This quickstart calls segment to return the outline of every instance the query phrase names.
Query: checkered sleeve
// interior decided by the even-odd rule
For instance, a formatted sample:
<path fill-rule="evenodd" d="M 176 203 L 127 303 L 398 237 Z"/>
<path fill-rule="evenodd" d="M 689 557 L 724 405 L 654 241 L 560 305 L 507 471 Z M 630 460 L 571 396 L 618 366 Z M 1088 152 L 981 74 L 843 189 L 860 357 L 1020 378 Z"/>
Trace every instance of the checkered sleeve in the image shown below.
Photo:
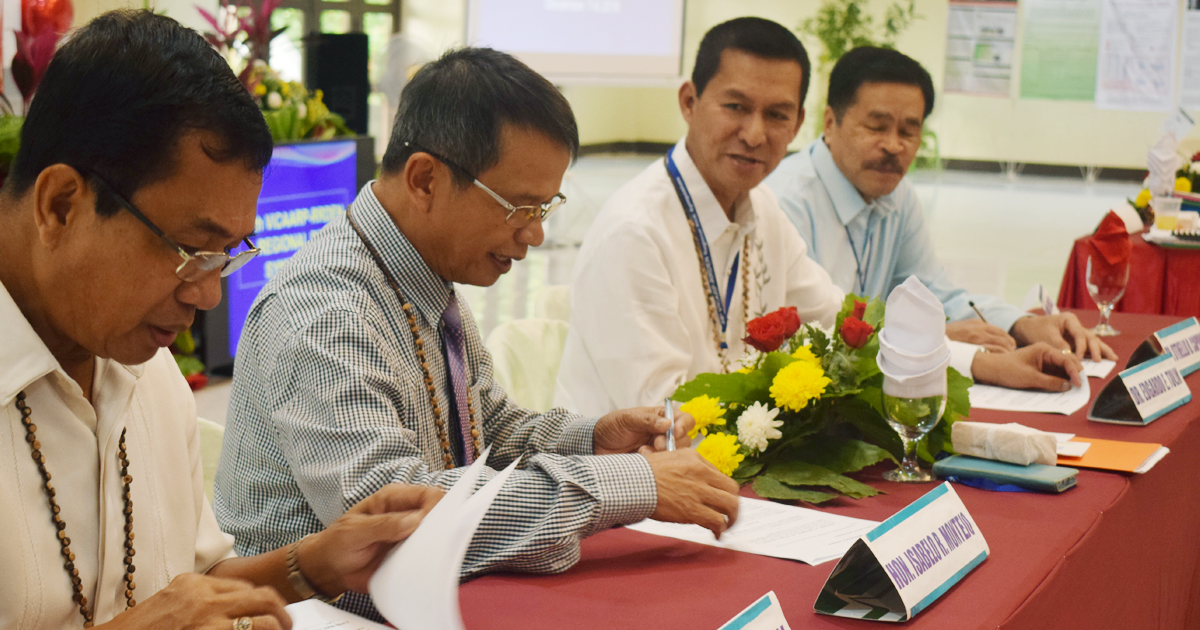
<path fill-rule="evenodd" d="M 326 527 L 351 506 L 392 481 L 450 488 L 465 469 L 442 470 L 431 408 L 418 372 L 404 353 L 394 351 L 406 341 L 374 327 L 355 310 L 332 309 L 313 320 L 283 345 L 270 378 L 271 424 L 286 463 L 309 505 Z M 577 417 L 560 410 L 539 416 L 504 401 L 483 404 L 485 438 L 495 448 L 481 484 L 514 457 L 527 456 L 524 466 L 513 475 L 484 519 L 468 551 L 463 576 L 504 569 L 541 572 L 563 571 L 578 560 L 580 539 L 613 525 L 641 520 L 652 512 L 656 503 L 654 480 L 647 461 L 639 455 L 605 456 L 570 456 L 551 453 L 566 426 L 576 438 L 585 432 Z M 495 414 L 502 414 L 499 432 L 492 427 Z"/>

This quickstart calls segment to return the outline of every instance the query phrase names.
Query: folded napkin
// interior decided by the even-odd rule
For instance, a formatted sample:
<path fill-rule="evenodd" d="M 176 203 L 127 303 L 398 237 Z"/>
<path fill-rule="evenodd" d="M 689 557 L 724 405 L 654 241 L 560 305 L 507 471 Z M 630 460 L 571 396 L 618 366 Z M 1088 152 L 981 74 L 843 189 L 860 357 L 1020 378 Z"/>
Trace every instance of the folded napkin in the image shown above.
<path fill-rule="evenodd" d="M 1124 221 L 1115 213 L 1110 211 L 1101 222 L 1095 233 L 1088 241 L 1090 251 L 1092 255 L 1092 276 L 1097 285 L 1107 286 L 1118 285 L 1123 286 L 1121 279 L 1125 276 L 1123 267 L 1128 266 L 1132 250 L 1132 245 Z"/>
<path fill-rule="evenodd" d="M 1149 173 L 1147 186 L 1153 195 L 1169 195 L 1174 189 L 1175 175 L 1183 163 L 1183 159 L 1178 153 L 1179 140 L 1172 133 L 1167 132 L 1151 148 L 1147 156 L 1147 165 Z"/>
<path fill-rule="evenodd" d="M 885 324 L 879 333 L 880 345 L 877 362 L 884 375 L 883 391 L 889 395 L 904 398 L 921 398 L 946 394 L 945 372 L 950 360 L 950 354 L 946 344 L 944 307 L 934 294 L 914 276 L 910 276 L 905 282 L 895 288 L 888 297 Z"/>
<path fill-rule="evenodd" d="M 1000 425 L 988 423 L 960 421 L 951 426 L 953 449 L 960 454 L 1021 465 L 1039 464 L 1055 465 L 1057 461 L 1056 446 L 1056 439 L 1053 435 L 1014 423 Z"/>

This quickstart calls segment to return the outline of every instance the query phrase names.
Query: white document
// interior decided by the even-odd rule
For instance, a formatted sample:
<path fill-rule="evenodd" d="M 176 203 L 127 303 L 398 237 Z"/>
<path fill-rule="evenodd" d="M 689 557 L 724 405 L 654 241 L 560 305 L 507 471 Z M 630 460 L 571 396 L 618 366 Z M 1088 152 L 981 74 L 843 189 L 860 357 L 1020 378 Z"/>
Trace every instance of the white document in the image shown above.
<path fill-rule="evenodd" d="M 390 630 L 388 627 L 334 607 L 318 600 L 306 600 L 286 606 L 287 611 L 293 620 L 293 630 Z"/>
<path fill-rule="evenodd" d="M 1200 5 L 1187 1 L 1183 17 L 1183 25 L 1182 48 L 1180 56 L 1180 71 L 1179 102 L 1182 107 L 1193 110 L 1200 109 Z"/>
<path fill-rule="evenodd" d="M 1173 106 L 1179 3 L 1175 0 L 1103 0 L 1095 97 L 1096 107 L 1103 109 L 1157 111 L 1168 112 Z"/>
<path fill-rule="evenodd" d="M 1090 442 L 1074 442 L 1070 441 L 1076 435 L 1069 433 L 1046 432 L 1055 437 L 1056 441 L 1056 454 L 1060 456 L 1073 457 L 1082 457 L 1091 446 Z"/>
<path fill-rule="evenodd" d="M 1166 447 L 1160 447 L 1156 451 L 1147 458 L 1138 468 L 1133 471 L 1136 474 L 1143 474 L 1152 468 L 1171 451 Z"/>
<path fill-rule="evenodd" d="M 1021 311 L 1029 311 L 1035 307 L 1042 309 L 1045 314 L 1050 315 L 1057 314 L 1059 311 L 1053 298 L 1042 284 L 1037 283 L 1030 288 L 1022 302 Z"/>
<path fill-rule="evenodd" d="M 648 519 L 628 526 L 632 530 L 760 555 L 801 561 L 813 565 L 840 558 L 858 538 L 878 525 L 878 522 L 848 517 L 763 500 L 740 497 L 738 521 L 717 540 L 710 531 L 700 526 L 661 522 Z"/>
<path fill-rule="evenodd" d="M 1090 387 L 1085 377 L 1081 386 L 1059 393 L 1012 389 L 976 383 L 970 387 L 969 393 L 971 406 L 977 408 L 1024 412 L 1056 413 L 1069 415 L 1086 406 L 1090 398 Z"/>
<path fill-rule="evenodd" d="M 458 598 L 460 572 L 470 542 L 481 521 L 520 459 L 499 472 L 478 491 L 474 489 L 486 465 L 490 446 L 478 458 L 430 512 L 411 536 L 391 551 L 371 578 L 368 589 L 379 613 L 397 628 L 419 628 L 423 630 L 464 630 Z M 315 606 L 311 601 L 287 606 L 297 630 L 377 630 L 385 627 L 352 614 L 327 606 Z"/>
<path fill-rule="evenodd" d="M 984 3 L 952 0 L 950 4 L 947 31 L 945 91 L 1005 97 L 1009 96 L 1017 18 L 1017 2 L 995 1 Z"/>
<path fill-rule="evenodd" d="M 1090 359 L 1083 359 L 1083 372 L 1087 377 L 1098 378 L 1104 378 L 1108 376 L 1116 365 L 1115 361 L 1106 359 L 1098 361 Z"/>

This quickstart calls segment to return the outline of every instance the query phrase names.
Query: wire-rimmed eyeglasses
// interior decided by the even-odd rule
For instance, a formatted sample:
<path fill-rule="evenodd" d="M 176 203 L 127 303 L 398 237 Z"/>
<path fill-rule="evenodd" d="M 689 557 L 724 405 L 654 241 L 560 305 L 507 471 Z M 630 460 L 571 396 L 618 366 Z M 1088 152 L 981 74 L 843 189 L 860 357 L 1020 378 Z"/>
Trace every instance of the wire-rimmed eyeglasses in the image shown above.
<path fill-rule="evenodd" d="M 406 142 L 405 146 L 413 150 L 425 153 L 431 156 L 472 179 L 474 185 L 483 190 L 508 211 L 505 220 L 506 225 L 518 229 L 526 227 L 535 220 L 543 221 L 566 201 L 566 197 L 561 192 L 557 193 L 548 201 L 538 205 L 515 206 L 478 180 L 475 176 L 464 168 L 436 153 Z"/>
<path fill-rule="evenodd" d="M 93 174 L 90 179 L 99 184 L 121 207 L 129 212 L 180 255 L 183 260 L 175 271 L 177 277 L 186 282 L 195 282 L 212 272 L 219 269 L 222 277 L 229 276 L 261 252 L 247 236 L 242 241 L 248 248 L 235 254 L 231 253 L 229 248 L 222 252 L 197 251 L 189 252 L 170 238 L 129 201 L 119 194 L 104 180 Z"/>

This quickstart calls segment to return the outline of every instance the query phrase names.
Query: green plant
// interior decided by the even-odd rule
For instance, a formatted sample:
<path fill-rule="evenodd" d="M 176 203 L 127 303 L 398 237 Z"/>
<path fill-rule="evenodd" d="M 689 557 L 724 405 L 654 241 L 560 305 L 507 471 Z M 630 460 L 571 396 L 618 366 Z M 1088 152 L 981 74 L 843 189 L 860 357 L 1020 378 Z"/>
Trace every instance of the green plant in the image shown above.
<path fill-rule="evenodd" d="M 907 4 L 896 2 L 886 8 L 881 26 L 876 25 L 874 16 L 867 12 L 868 0 L 826 0 L 819 8 L 816 15 L 805 20 L 800 27 L 800 32 L 813 36 L 821 43 L 822 51 L 819 57 L 819 66 L 823 72 L 831 67 L 847 52 L 860 46 L 873 46 L 894 49 L 896 38 L 917 19 L 922 17 L 915 12 L 915 0 L 909 0 Z"/>
<path fill-rule="evenodd" d="M 252 62 L 247 78 L 247 83 L 252 95 L 262 111 L 273 139 L 277 142 L 305 139 L 326 139 L 355 135 L 346 127 L 343 117 L 330 111 L 323 101 L 322 90 L 317 90 L 311 94 L 299 82 L 285 82 L 260 59 Z"/>

